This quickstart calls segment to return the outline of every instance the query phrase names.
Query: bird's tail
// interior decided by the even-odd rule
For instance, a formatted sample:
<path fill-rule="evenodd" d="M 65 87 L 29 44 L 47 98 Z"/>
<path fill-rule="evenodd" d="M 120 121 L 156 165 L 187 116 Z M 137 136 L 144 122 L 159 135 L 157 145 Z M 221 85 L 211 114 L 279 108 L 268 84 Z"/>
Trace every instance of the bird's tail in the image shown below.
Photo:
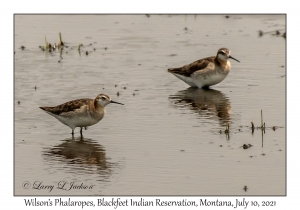
<path fill-rule="evenodd" d="M 41 109 L 45 111 L 49 111 L 47 112 L 51 111 L 51 107 L 38 107 Z"/>
<path fill-rule="evenodd" d="M 169 67 L 168 72 L 173 73 L 179 73 L 181 70 L 181 68 L 170 68 Z"/>

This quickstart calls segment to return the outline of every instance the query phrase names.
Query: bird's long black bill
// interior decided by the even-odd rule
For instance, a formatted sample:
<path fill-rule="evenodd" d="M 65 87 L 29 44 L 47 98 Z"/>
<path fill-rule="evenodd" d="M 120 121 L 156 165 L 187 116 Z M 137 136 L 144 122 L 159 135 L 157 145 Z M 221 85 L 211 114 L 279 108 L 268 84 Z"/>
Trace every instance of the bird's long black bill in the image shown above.
<path fill-rule="evenodd" d="M 241 62 L 240 61 L 236 59 L 231 56 L 228 57 L 230 58 L 237 61 L 237 62 Z"/>
<path fill-rule="evenodd" d="M 117 104 L 124 105 L 124 104 L 114 101 L 111 101 L 111 103 L 116 103 Z"/>

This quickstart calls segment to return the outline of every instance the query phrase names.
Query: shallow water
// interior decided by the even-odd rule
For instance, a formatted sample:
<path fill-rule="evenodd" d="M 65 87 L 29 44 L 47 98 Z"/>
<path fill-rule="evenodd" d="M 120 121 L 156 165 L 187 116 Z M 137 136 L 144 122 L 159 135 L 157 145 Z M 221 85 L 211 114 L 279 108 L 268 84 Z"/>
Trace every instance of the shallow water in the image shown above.
<path fill-rule="evenodd" d="M 283 37 L 274 35 L 275 31 L 285 32 L 285 15 L 230 15 L 228 19 L 222 15 L 123 15 L 15 15 L 14 93 L 15 105 L 14 110 L 15 144 L 15 195 L 286 195 L 286 41 Z M 84 140 L 80 141 L 78 127 L 75 132 L 75 139 L 70 138 L 72 130 L 38 108 L 42 106 L 54 106 L 70 100 L 82 98 L 95 98 L 100 92 L 110 95 L 112 99 L 126 105 L 109 104 L 106 108 L 107 113 L 101 122 L 83 131 Z M 226 79 L 209 90 L 190 88 L 186 84 L 167 72 L 168 68 L 181 66 L 204 57 L 215 55 L 220 47 L 230 48 L 232 56 L 242 62 L 231 61 L 232 69 Z M 59 31 L 66 46 L 60 55 L 59 51 L 48 52 L 40 50 L 39 46 L 44 44 L 44 35 L 50 43 L 58 43 Z M 266 127 L 265 134 L 259 129 L 251 130 L 251 121 L 257 128 L 261 123 L 261 109 Z M 85 189 L 65 190 L 73 182 L 77 185 L 85 185 Z M 244 144 L 254 145 L 248 149 L 242 149 Z M 260 37 L 258 30 L 269 32 Z M 228 123 L 229 135 L 224 132 Z M 83 44 L 79 53 L 77 46 Z M 47 186 L 55 186 L 51 191 Z M 25 46 L 24 50 L 19 48 Z"/>

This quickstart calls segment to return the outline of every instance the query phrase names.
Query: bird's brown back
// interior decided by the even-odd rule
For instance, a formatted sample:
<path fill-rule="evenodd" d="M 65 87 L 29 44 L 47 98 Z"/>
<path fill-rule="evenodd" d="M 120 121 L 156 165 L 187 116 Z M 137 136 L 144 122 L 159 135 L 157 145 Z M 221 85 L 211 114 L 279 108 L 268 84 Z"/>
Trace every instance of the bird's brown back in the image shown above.
<path fill-rule="evenodd" d="M 82 106 L 90 103 L 93 102 L 93 99 L 89 99 L 85 98 L 86 99 L 79 99 L 67 102 L 57 106 L 53 107 L 38 107 L 45 111 L 49 112 L 56 115 L 60 115 L 61 113 L 65 113 L 75 111 L 76 109 L 80 109 Z"/>
<path fill-rule="evenodd" d="M 208 63 L 214 62 L 215 58 L 215 56 L 212 56 L 210 57 L 198 60 L 190 64 L 188 64 L 182 67 L 176 68 L 172 68 L 168 69 L 168 72 L 178 74 L 189 77 L 192 74 L 196 71 L 204 69 L 210 64 Z"/>

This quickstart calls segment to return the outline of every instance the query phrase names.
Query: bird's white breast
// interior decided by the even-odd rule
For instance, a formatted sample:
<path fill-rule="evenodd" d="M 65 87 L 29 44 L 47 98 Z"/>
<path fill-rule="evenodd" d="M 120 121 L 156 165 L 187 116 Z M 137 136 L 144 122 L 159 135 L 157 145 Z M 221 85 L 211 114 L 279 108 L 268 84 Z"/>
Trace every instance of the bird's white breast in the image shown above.
<path fill-rule="evenodd" d="M 66 115 L 62 114 L 61 115 L 57 115 L 47 112 L 47 113 L 51 115 L 57 119 L 62 123 L 72 128 L 79 127 L 85 127 L 93 125 L 97 123 L 104 117 L 105 111 L 104 109 L 101 113 L 92 112 L 76 113 Z"/>
<path fill-rule="evenodd" d="M 193 82 L 197 87 L 201 88 L 205 86 L 209 86 L 214 85 L 219 83 L 225 79 L 228 73 L 219 73 L 211 74 L 208 76 L 195 73 L 191 75 L 191 78 Z"/>

